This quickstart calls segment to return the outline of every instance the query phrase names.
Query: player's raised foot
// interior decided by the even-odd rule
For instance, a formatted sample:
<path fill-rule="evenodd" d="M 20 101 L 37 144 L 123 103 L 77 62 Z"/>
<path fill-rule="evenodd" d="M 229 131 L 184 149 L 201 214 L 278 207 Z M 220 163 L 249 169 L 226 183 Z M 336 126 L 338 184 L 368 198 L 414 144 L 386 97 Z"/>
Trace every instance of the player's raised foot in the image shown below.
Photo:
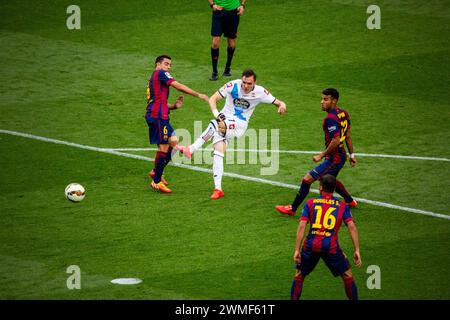
<path fill-rule="evenodd" d="M 225 68 L 224 73 L 223 71 L 223 76 L 227 77 L 231 77 L 231 69 L 229 68 Z"/>
<path fill-rule="evenodd" d="M 357 204 L 358 204 L 356 200 L 352 200 L 354 201 L 347 203 L 347 204 L 349 208 L 353 208 L 357 206 Z"/>
<path fill-rule="evenodd" d="M 276 210 L 282 214 L 289 215 L 289 216 L 293 216 L 297 213 L 293 211 L 292 210 L 292 206 L 290 205 L 279 205 L 275 207 Z"/>
<path fill-rule="evenodd" d="M 149 173 L 149 177 L 153 179 L 155 176 L 155 172 L 153 168 Z M 161 178 L 161 182 L 162 182 L 167 186 L 170 184 L 165 180 L 163 176 Z"/>
<path fill-rule="evenodd" d="M 153 180 L 150 185 L 155 191 L 158 191 L 162 193 L 172 193 L 172 190 L 167 187 L 162 181 L 158 183 L 155 183 Z"/>
<path fill-rule="evenodd" d="M 214 72 L 213 71 L 210 78 L 208 79 L 212 81 L 217 81 L 218 79 L 218 73 Z"/>
<path fill-rule="evenodd" d="M 175 148 L 181 153 L 185 155 L 188 159 L 192 157 L 192 155 L 189 149 L 189 146 L 184 146 L 176 145 Z"/>
<path fill-rule="evenodd" d="M 216 200 L 224 196 L 224 192 L 223 194 L 222 190 L 216 189 L 215 188 L 211 196 L 210 195 L 210 199 L 215 200 Z"/>

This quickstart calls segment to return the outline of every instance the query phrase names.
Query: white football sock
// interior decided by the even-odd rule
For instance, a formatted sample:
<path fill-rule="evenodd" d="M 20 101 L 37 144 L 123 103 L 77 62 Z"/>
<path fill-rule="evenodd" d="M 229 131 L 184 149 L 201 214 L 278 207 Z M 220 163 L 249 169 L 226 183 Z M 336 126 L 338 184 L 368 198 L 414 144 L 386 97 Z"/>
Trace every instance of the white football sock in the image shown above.
<path fill-rule="evenodd" d="M 204 143 L 210 140 L 214 135 L 214 134 L 218 128 L 218 125 L 216 120 L 212 120 L 209 124 L 208 126 L 205 130 L 200 136 L 193 144 L 189 146 L 189 149 L 190 153 L 193 153 L 202 147 Z"/>
<path fill-rule="evenodd" d="M 214 180 L 215 188 L 216 189 L 222 190 L 221 186 L 221 182 L 223 173 L 223 162 L 224 154 L 221 152 L 215 150 L 214 152 L 213 159 L 213 176 Z"/>

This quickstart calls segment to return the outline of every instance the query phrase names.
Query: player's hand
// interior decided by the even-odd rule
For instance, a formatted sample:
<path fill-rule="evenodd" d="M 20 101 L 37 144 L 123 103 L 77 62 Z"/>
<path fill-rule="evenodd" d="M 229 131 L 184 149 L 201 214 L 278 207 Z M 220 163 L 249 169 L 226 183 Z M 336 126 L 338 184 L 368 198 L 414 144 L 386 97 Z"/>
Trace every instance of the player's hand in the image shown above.
<path fill-rule="evenodd" d="M 219 113 L 219 114 L 216 119 L 217 122 L 220 122 L 225 121 L 226 117 L 223 113 Z"/>
<path fill-rule="evenodd" d="M 207 95 L 203 94 L 200 93 L 198 96 L 198 98 L 204 100 L 204 101 L 209 103 L 209 97 Z"/>
<path fill-rule="evenodd" d="M 240 16 L 243 14 L 245 9 L 244 6 L 242 6 L 242 5 L 238 7 L 237 11 L 237 15 Z"/>
<path fill-rule="evenodd" d="M 219 11 L 223 10 L 223 7 L 218 6 L 214 4 L 212 7 L 213 11 Z"/>
<path fill-rule="evenodd" d="M 294 257 L 293 258 L 295 263 L 298 264 L 299 264 L 301 260 L 301 256 L 299 250 L 296 250 L 294 254 Z"/>
<path fill-rule="evenodd" d="M 323 155 L 321 154 L 317 155 L 314 155 L 313 158 L 312 158 L 315 163 L 319 162 L 323 157 Z"/>
<path fill-rule="evenodd" d="M 278 112 L 281 116 L 282 115 L 286 112 L 286 105 L 282 104 L 284 105 L 280 105 L 280 107 L 278 108 Z"/>
<path fill-rule="evenodd" d="M 179 96 L 174 104 L 174 108 L 177 109 L 181 108 L 182 105 L 184 101 L 184 96 Z"/>
<path fill-rule="evenodd" d="M 362 263 L 361 257 L 359 251 L 355 251 L 354 254 L 354 263 L 356 267 L 361 267 Z"/>
<path fill-rule="evenodd" d="M 349 158 L 350 166 L 353 167 L 357 164 L 357 161 L 355 157 L 351 157 Z"/>

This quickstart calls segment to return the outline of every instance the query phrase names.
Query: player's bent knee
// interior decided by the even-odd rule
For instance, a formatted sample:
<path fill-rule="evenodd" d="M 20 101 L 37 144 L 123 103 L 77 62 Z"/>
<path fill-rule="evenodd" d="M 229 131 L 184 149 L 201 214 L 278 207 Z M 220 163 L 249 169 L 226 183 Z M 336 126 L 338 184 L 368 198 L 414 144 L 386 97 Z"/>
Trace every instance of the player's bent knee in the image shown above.
<path fill-rule="evenodd" d="M 169 141 L 170 146 L 172 147 L 176 146 L 179 142 L 178 138 L 175 136 L 174 136 L 170 138 Z"/>
<path fill-rule="evenodd" d="M 314 178 L 308 173 L 306 173 L 305 176 L 304 176 L 302 181 L 308 183 L 308 184 L 312 184 L 314 182 Z"/>
<path fill-rule="evenodd" d="M 343 279 L 350 278 L 352 278 L 352 273 L 350 269 L 349 269 L 343 273 L 342 276 Z"/>

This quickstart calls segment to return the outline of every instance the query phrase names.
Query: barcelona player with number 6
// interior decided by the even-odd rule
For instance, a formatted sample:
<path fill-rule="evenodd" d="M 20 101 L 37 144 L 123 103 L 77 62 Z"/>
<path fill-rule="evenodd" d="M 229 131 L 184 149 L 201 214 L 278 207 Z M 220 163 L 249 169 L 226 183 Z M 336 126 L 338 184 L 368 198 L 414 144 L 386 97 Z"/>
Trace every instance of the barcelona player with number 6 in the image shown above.
<path fill-rule="evenodd" d="M 322 110 L 327 112 L 327 115 L 323 121 L 323 128 L 325 135 L 325 143 L 326 149 L 319 154 L 312 157 L 315 164 L 325 158 L 323 162 L 305 175 L 297 195 L 291 205 L 282 205 L 276 206 L 276 210 L 283 214 L 292 216 L 296 214 L 296 211 L 308 194 L 312 183 L 324 175 L 329 174 L 336 177 L 345 164 L 347 157 L 344 145 L 344 141 L 348 149 L 350 156 L 350 164 L 352 167 L 356 165 L 356 159 L 353 150 L 353 143 L 350 134 L 351 123 L 348 112 L 338 107 L 337 104 L 339 97 L 339 92 L 333 88 L 328 88 L 322 91 L 322 95 L 321 106 Z M 336 180 L 336 192 L 343 197 L 348 206 L 352 208 L 358 204 L 350 195 L 341 181 Z"/>
<path fill-rule="evenodd" d="M 150 184 L 151 188 L 162 193 L 170 193 L 173 191 L 167 187 L 168 183 L 162 176 L 165 167 L 171 161 L 173 148 L 178 144 L 178 139 L 170 123 L 169 114 L 171 110 L 175 110 L 181 108 L 184 100 L 183 96 L 179 96 L 174 104 L 168 104 L 169 88 L 171 86 L 180 91 L 208 102 L 209 98 L 207 95 L 197 92 L 185 85 L 175 80 L 170 73 L 172 63 L 169 55 L 161 55 L 156 58 L 155 63 L 155 69 L 149 80 L 147 90 L 147 105 L 145 117 L 149 128 L 149 136 L 150 144 L 158 144 L 158 150 L 155 157 L 154 168 L 148 173 L 152 180 Z"/>

